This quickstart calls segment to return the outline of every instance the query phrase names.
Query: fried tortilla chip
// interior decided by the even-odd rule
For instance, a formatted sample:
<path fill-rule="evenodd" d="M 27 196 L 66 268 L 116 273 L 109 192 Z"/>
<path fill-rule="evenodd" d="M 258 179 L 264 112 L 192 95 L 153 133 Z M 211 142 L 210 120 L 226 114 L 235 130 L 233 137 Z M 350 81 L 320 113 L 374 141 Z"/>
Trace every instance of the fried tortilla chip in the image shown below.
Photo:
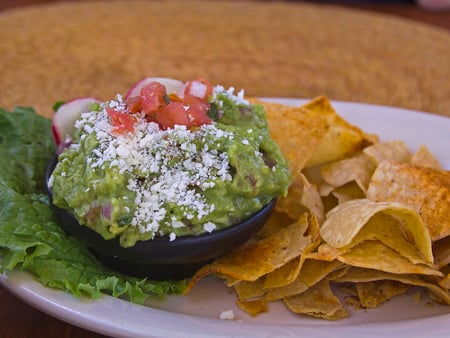
<path fill-rule="evenodd" d="M 331 191 L 332 196 L 334 196 L 337 200 L 338 204 L 341 204 L 348 201 L 356 199 L 360 199 L 365 198 L 365 193 L 364 193 L 356 182 L 351 182 L 342 186 L 335 188 Z"/>
<path fill-rule="evenodd" d="M 266 300 L 271 301 L 281 299 L 299 294 L 305 291 L 325 278 L 330 273 L 342 266 L 342 263 L 335 261 L 330 262 L 311 259 L 306 259 L 296 279 L 291 283 L 281 287 L 270 289 L 265 296 Z"/>
<path fill-rule="evenodd" d="M 399 140 L 394 140 L 380 143 L 366 147 L 363 151 L 376 167 L 383 161 L 386 160 L 402 163 L 403 161 L 404 163 L 409 162 L 412 156 L 409 149 L 403 141 Z"/>
<path fill-rule="evenodd" d="M 275 207 L 275 210 L 286 213 L 291 218 L 295 220 L 297 219 L 306 211 L 316 216 L 320 223 L 324 221 L 324 207 L 320 196 L 316 186 L 310 183 L 302 173 L 293 176 L 293 179 L 288 191 L 288 195 L 279 199 Z"/>
<path fill-rule="evenodd" d="M 377 240 L 370 240 L 359 244 L 348 251 L 338 256 L 337 259 L 343 263 L 352 266 L 377 270 L 397 274 L 419 274 L 437 276 L 442 276 L 441 272 L 430 267 L 424 264 L 414 264 L 394 250 L 385 245 L 381 242 Z"/>
<path fill-rule="evenodd" d="M 338 298 L 333 293 L 327 280 L 323 280 L 304 292 L 297 295 L 286 298 L 283 300 L 287 307 L 293 312 L 299 314 L 305 314 L 329 320 L 338 320 L 349 316 L 347 311 L 343 306 Z"/>
<path fill-rule="evenodd" d="M 409 274 L 394 274 L 382 271 L 371 269 L 367 269 L 355 267 L 351 267 L 345 274 L 334 279 L 333 282 L 341 283 L 350 282 L 358 283 L 361 282 L 368 282 L 380 280 L 392 280 L 401 282 L 404 284 L 422 287 L 427 289 L 434 294 L 438 301 L 442 303 L 450 304 L 450 295 L 449 291 L 437 284 L 429 280 L 429 277 L 424 277 L 419 275 Z"/>
<path fill-rule="evenodd" d="M 397 140 L 380 143 L 377 136 L 365 133 L 339 116 L 327 98 L 322 95 L 300 107 L 294 107 L 251 99 L 251 103 L 259 103 L 265 107 L 271 134 L 291 164 L 292 182 L 286 197 L 280 198 L 268 222 L 253 238 L 230 253 L 201 268 L 191 279 L 186 289 L 185 294 L 203 277 L 212 274 L 222 279 L 236 291 L 238 307 L 253 316 L 268 311 L 268 302 L 282 300 L 292 312 L 332 320 L 344 318 L 349 315 L 331 288 L 338 286 L 348 294 L 347 301 L 359 308 L 375 308 L 397 295 L 404 293 L 412 286 L 416 286 L 420 294 L 427 293 L 431 300 L 450 305 L 450 172 L 442 170 L 438 161 L 424 145 L 412 155 L 404 142 Z"/>
<path fill-rule="evenodd" d="M 248 313 L 252 316 L 255 316 L 261 313 L 267 312 L 268 308 L 267 306 L 267 302 L 263 299 L 259 299 L 257 300 L 247 301 L 243 301 L 237 300 L 237 305 L 243 310 Z"/>
<path fill-rule="evenodd" d="M 264 288 L 267 289 L 279 288 L 288 285 L 292 283 L 297 279 L 300 272 L 303 266 L 308 254 L 316 250 L 319 245 L 321 241 L 319 237 L 319 226 L 315 217 L 311 215 L 308 232 L 312 239 L 311 243 L 306 246 L 301 255 L 297 258 L 289 262 L 283 266 L 277 269 L 272 272 L 267 274 L 264 283 Z"/>
<path fill-rule="evenodd" d="M 374 137 L 364 133 L 361 129 L 349 123 L 338 114 L 332 106 L 327 97 L 323 96 L 318 96 L 301 107 L 313 112 L 319 117 L 325 118 L 327 120 L 329 127 L 328 131 L 316 151 L 306 164 L 307 167 L 324 164 L 333 161 L 348 157 L 369 144 L 376 141 Z"/>
<path fill-rule="evenodd" d="M 267 292 L 267 289 L 264 288 L 265 276 L 263 276 L 255 281 L 241 281 L 233 286 L 240 301 L 248 301 L 262 298 Z"/>
<path fill-rule="evenodd" d="M 264 225 L 258 232 L 256 235 L 257 238 L 265 238 L 270 236 L 291 224 L 296 220 L 291 218 L 286 214 L 275 209 L 274 209 L 268 220 Z"/>
<path fill-rule="evenodd" d="M 432 246 L 435 263 L 438 268 L 442 268 L 450 264 L 450 236 L 448 236 L 433 243 L 433 246 Z"/>
<path fill-rule="evenodd" d="M 305 166 L 307 167 L 319 165 L 349 157 L 354 154 L 365 146 L 365 141 L 362 134 L 360 132 L 344 127 L 331 125 L 316 150 L 308 160 Z"/>
<path fill-rule="evenodd" d="M 335 248 L 341 248 L 350 245 L 359 232 L 375 214 L 382 213 L 399 218 L 405 225 L 408 231 L 412 236 L 416 246 L 426 262 L 433 262 L 430 237 L 422 220 L 415 211 L 395 202 L 374 202 L 367 199 L 359 199 L 346 202 L 339 205 L 327 213 L 326 219 L 320 230 L 321 237 L 331 246 Z"/>
<path fill-rule="evenodd" d="M 450 274 L 449 274 L 443 278 L 439 281 L 439 285 L 444 288 L 448 290 L 450 289 Z"/>
<path fill-rule="evenodd" d="M 303 169 L 308 160 L 316 151 L 328 131 L 329 126 L 325 118 L 318 115 L 304 108 L 287 106 L 274 103 L 252 100 L 252 101 L 263 105 L 266 111 L 269 128 L 272 138 L 276 141 L 283 153 L 290 163 L 292 173 L 298 173 Z"/>
<path fill-rule="evenodd" d="M 352 157 L 327 164 L 321 167 L 321 175 L 324 181 L 333 187 L 340 187 L 351 182 L 356 182 L 360 189 L 364 192 L 366 191 L 375 168 L 369 158 L 363 153 L 359 153 Z"/>
<path fill-rule="evenodd" d="M 363 308 L 375 308 L 379 306 L 388 300 L 399 294 L 404 294 L 411 286 L 407 284 L 401 282 L 390 280 L 381 280 L 377 281 L 365 282 L 356 283 L 357 296 L 359 300 L 360 304 Z"/>
<path fill-rule="evenodd" d="M 300 256 L 295 258 L 284 265 L 273 271 L 267 274 L 264 283 L 264 289 L 269 289 L 281 287 L 292 283 L 297 277 L 300 271 L 304 261 Z"/>
<path fill-rule="evenodd" d="M 408 164 L 393 163 L 388 161 L 383 161 L 375 171 L 370 182 L 367 194 L 367 198 L 373 201 L 388 201 L 400 203 L 414 210 L 419 214 L 427 228 L 432 241 L 435 241 L 450 235 L 450 172 L 437 170 L 431 168 L 419 167 Z"/>
<path fill-rule="evenodd" d="M 422 144 L 416 152 L 415 152 L 411 158 L 410 162 L 412 165 L 425 167 L 432 168 L 437 170 L 441 170 L 442 168 L 441 164 L 440 163 L 436 157 L 431 153 L 427 146 L 423 145 Z"/>
<path fill-rule="evenodd" d="M 352 130 L 362 135 L 365 135 L 363 131 L 358 127 L 351 124 L 339 115 L 336 111 L 332 105 L 330 100 L 324 95 L 321 95 L 314 98 L 303 105 L 302 108 L 309 110 L 313 112 L 319 116 L 325 117 L 329 125 L 339 126 L 347 129 Z"/>
<path fill-rule="evenodd" d="M 204 266 L 197 271 L 188 284 L 185 293 L 189 291 L 197 281 L 209 274 L 218 274 L 232 277 L 232 278 L 244 281 L 254 281 L 266 274 L 285 264 L 289 261 L 299 256 L 307 245 L 311 243 L 311 236 L 303 236 L 308 227 L 304 223 L 296 222 L 269 237 L 259 240 L 253 241 L 249 241 L 238 247 L 229 254 L 220 258 L 209 264 Z"/>
<path fill-rule="evenodd" d="M 330 262 L 337 259 L 337 258 L 341 252 L 337 249 L 333 247 L 326 243 L 322 243 L 318 248 L 317 251 L 305 254 L 305 258 L 313 259 Z"/>
<path fill-rule="evenodd" d="M 378 213 L 371 217 L 364 227 L 359 232 L 348 246 L 343 247 L 338 250 L 341 253 L 349 251 L 354 246 L 368 240 L 378 240 L 390 248 L 394 250 L 414 264 L 423 264 L 432 265 L 430 261 L 426 261 L 417 248 L 407 237 L 404 232 L 404 225 L 399 218 L 383 213 Z"/>

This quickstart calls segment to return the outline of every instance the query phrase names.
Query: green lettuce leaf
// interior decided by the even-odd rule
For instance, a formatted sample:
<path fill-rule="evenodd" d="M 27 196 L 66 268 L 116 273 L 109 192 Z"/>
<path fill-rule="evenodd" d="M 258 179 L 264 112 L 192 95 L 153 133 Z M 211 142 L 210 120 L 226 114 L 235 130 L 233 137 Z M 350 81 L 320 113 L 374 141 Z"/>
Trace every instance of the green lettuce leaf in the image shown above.
<path fill-rule="evenodd" d="M 180 294 L 185 286 L 185 281 L 154 281 L 126 276 L 113 271 L 100 264 L 80 242 L 64 233 L 57 223 L 50 207 L 44 184 L 46 168 L 54 153 L 54 145 L 51 133 L 51 121 L 39 115 L 31 108 L 19 107 L 10 113 L 0 108 L 0 271 L 18 269 L 30 272 L 44 285 L 70 292 L 77 296 L 86 295 L 93 298 L 100 298 L 105 292 L 115 297 L 122 297 L 137 303 L 144 303 L 145 299 L 151 295 Z"/>

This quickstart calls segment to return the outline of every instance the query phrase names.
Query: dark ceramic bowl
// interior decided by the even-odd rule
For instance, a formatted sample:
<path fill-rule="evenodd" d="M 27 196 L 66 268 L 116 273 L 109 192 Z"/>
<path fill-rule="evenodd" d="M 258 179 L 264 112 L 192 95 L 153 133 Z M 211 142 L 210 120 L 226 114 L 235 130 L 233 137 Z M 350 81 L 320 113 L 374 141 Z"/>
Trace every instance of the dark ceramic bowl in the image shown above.
<path fill-rule="evenodd" d="M 275 199 L 247 219 L 227 228 L 196 236 L 181 236 L 173 241 L 169 241 L 168 237 L 159 237 L 152 240 L 138 241 L 133 247 L 127 248 L 121 247 L 118 239 L 105 240 L 98 233 L 86 226 L 80 225 L 74 216 L 67 211 L 53 205 L 51 191 L 46 184 L 52 208 L 61 226 L 65 232 L 73 236 L 86 245 L 101 263 L 121 273 L 139 277 L 147 277 L 151 279 L 182 279 L 190 276 L 201 267 L 214 259 L 227 253 L 250 238 L 263 226 L 269 217 L 276 201 Z M 48 167 L 46 174 L 46 183 L 56 164 L 56 157 Z"/>

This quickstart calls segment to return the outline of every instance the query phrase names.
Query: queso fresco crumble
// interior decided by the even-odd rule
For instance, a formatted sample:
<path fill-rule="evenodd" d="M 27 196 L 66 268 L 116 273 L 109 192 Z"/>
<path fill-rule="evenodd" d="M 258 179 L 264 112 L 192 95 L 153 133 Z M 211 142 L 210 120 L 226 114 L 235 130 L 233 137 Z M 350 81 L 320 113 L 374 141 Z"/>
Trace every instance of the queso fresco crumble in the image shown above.
<path fill-rule="evenodd" d="M 227 90 L 220 86 L 215 86 L 206 100 L 207 121 L 194 126 L 175 124 L 170 127 L 165 127 L 141 112 L 130 114 L 130 104 L 118 94 L 114 100 L 104 102 L 82 114 L 75 124 L 76 131 L 71 144 L 59 155 L 58 162 L 48 184 L 52 187 L 54 204 L 73 213 L 81 224 L 87 225 L 108 239 L 118 236 L 123 247 L 133 246 L 138 240 L 147 240 L 159 236 L 166 236 L 173 241 L 179 236 L 203 234 L 229 226 L 251 215 L 275 197 L 286 194 L 290 179 L 288 165 L 274 141 L 270 138 L 263 108 L 258 105 L 252 105 L 245 99 L 242 91 L 235 95 L 233 87 Z M 110 111 L 132 118 L 132 128 L 123 132 L 119 132 Z M 175 98 L 166 96 L 165 103 Z M 183 102 L 185 110 L 189 105 Z"/>

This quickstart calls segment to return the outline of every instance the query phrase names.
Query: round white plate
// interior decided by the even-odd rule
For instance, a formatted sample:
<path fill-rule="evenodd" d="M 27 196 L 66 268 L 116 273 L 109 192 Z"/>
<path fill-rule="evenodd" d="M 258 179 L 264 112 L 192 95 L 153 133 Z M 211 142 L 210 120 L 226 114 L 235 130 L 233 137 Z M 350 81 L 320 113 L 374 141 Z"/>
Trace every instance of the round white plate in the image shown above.
<path fill-rule="evenodd" d="M 99 300 L 76 298 L 64 292 L 47 288 L 36 282 L 29 273 L 14 271 L 0 276 L 0 282 L 13 293 L 31 305 L 59 319 L 95 332 L 115 337 L 200 337 L 204 336 L 225 337 L 306 337 L 310 338 L 343 337 L 448 337 L 450 333 L 450 306 L 431 304 L 425 299 L 416 302 L 411 294 L 398 296 L 376 309 L 366 310 L 357 310 L 347 307 L 351 314 L 349 318 L 335 322 L 295 315 L 285 308 L 281 302 L 270 303 L 268 312 L 252 318 L 235 306 L 236 297 L 231 289 L 226 287 L 221 280 L 210 276 L 199 282 L 187 296 L 171 296 L 161 300 L 150 300 L 145 307 L 122 300 L 106 296 Z M 366 131 L 378 134 L 382 140 L 403 139 L 413 152 L 422 144 L 426 144 L 446 169 L 450 169 L 450 118 L 403 109 L 372 105 L 341 102 L 332 102 L 335 108 L 342 117 Z M 271 101 L 294 105 L 304 103 L 306 100 L 269 98 Z M 219 319 L 221 312 L 232 309 L 236 318 L 232 321 Z"/>

